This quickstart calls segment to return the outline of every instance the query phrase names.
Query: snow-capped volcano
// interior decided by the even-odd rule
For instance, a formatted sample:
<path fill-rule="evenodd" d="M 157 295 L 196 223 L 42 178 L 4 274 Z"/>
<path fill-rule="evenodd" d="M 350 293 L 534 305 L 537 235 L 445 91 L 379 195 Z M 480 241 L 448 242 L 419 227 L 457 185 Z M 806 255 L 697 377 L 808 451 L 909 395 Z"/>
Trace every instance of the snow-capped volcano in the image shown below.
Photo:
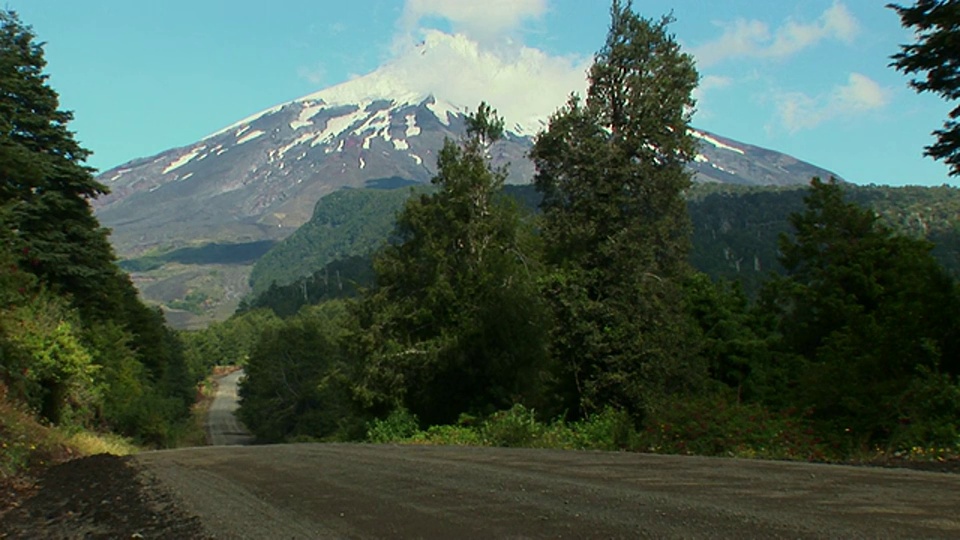
<path fill-rule="evenodd" d="M 480 103 L 469 99 L 489 93 L 488 101 L 506 118 L 506 138 L 490 150 L 496 164 L 511 163 L 511 182 L 528 182 L 535 171 L 526 156 L 534 135 L 545 127 L 552 102 L 562 103 L 564 94 L 543 97 L 550 92 L 538 88 L 519 90 L 521 83 L 543 77 L 554 81 L 562 70 L 531 53 L 523 53 L 511 64 L 480 50 L 470 41 L 436 32 L 419 45 L 414 54 L 406 54 L 375 72 L 259 112 L 193 143 L 121 165 L 99 176 L 112 192 L 94 203 L 101 223 L 113 229 L 113 243 L 123 258 L 149 250 L 212 242 L 249 242 L 283 238 L 309 219 L 316 202 L 324 195 L 345 187 L 383 186 L 427 182 L 436 173 L 436 154 L 446 138 L 458 139 L 463 133 L 465 113 Z M 691 166 L 699 181 L 757 184 L 807 183 L 813 175 L 827 176 L 831 173 L 781 154 L 695 130 L 702 150 Z M 457 63 L 478 68 L 437 72 L 434 67 Z M 452 72 L 460 78 L 454 86 L 445 83 Z M 451 95 L 440 94 L 436 89 L 449 89 Z"/>

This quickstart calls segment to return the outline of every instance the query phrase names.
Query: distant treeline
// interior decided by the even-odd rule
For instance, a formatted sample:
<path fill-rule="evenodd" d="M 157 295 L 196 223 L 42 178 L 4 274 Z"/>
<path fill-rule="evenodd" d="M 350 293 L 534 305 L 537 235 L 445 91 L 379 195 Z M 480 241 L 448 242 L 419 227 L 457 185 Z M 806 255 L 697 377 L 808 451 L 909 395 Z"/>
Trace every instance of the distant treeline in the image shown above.
<path fill-rule="evenodd" d="M 315 218 L 277 246 L 257 262 L 251 279 L 254 290 L 260 292 L 244 302 L 241 311 L 267 306 L 280 316 L 292 315 L 303 305 L 314 305 L 325 299 L 341 297 L 373 285 L 372 258 L 375 249 L 387 242 L 395 224 L 395 217 L 408 197 L 424 191 L 424 188 L 387 190 L 344 190 L 317 202 Z M 756 187 L 708 184 L 693 185 L 687 197 L 692 226 L 690 264 L 715 280 L 723 279 L 738 283 L 749 296 L 754 297 L 771 273 L 782 273 L 778 243 L 780 236 L 790 232 L 789 215 L 802 210 L 808 187 Z M 882 222 L 901 234 L 933 242 L 933 254 L 954 276 L 960 276 L 960 189 L 951 187 L 901 187 L 844 185 L 848 200 L 877 212 Z M 531 212 L 537 211 L 542 198 L 533 186 L 506 185 L 503 193 Z M 342 216 L 336 226 L 322 226 L 331 222 L 330 216 Z"/>
<path fill-rule="evenodd" d="M 804 190 L 768 190 L 692 185 L 685 164 L 696 156 L 696 142 L 688 130 L 698 74 L 667 28 L 671 19 L 647 20 L 632 12 L 630 3 L 614 1 L 608 39 L 595 57 L 585 97 L 571 97 L 537 138 L 530 155 L 537 169 L 533 190 L 513 187 L 504 197 L 505 170 L 490 165 L 487 148 L 503 134 L 503 120 L 484 102 L 468 117 L 466 138 L 444 143 L 430 190 L 416 192 L 341 192 L 319 202 L 316 219 L 266 257 L 255 278 L 260 295 L 241 314 L 190 337 L 190 347 L 207 358 L 240 359 L 246 364 L 239 415 L 261 441 L 322 440 L 412 441 L 423 443 L 622 449 L 676 453 L 819 460 L 909 456 L 940 459 L 960 456 L 960 283 L 941 261 L 956 269 L 958 191 L 945 188 L 856 188 L 817 178 Z M 373 251 L 371 266 L 353 257 Z M 939 261 L 928 238 L 940 240 Z"/>

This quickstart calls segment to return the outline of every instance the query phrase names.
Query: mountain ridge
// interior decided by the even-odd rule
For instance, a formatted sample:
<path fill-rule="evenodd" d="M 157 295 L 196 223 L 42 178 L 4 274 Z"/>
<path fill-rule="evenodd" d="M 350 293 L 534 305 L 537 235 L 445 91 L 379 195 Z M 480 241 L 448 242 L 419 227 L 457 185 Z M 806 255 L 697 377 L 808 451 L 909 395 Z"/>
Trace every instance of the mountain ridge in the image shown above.
<path fill-rule="evenodd" d="M 215 273 L 230 283 L 210 302 L 235 301 L 249 291 L 242 283 L 249 275 L 250 265 L 196 265 L 180 263 L 179 250 L 236 244 L 253 246 L 281 241 L 310 220 L 318 200 L 338 190 L 398 184 L 427 184 L 436 173 L 436 157 L 445 140 L 462 138 L 469 108 L 479 105 L 459 103 L 463 96 L 449 99 L 416 85 L 418 64 L 394 63 L 361 77 L 265 109 L 218 130 L 193 143 L 129 161 L 97 176 L 112 192 L 92 202 L 101 224 L 113 230 L 111 241 L 120 259 L 152 258 L 147 271 L 133 272 L 132 277 L 146 299 L 162 303 L 191 293 L 194 283 L 213 283 Z M 696 129 L 691 132 L 700 142 L 700 151 L 689 166 L 697 182 L 757 185 L 805 185 L 812 176 L 836 176 L 832 172 L 783 154 Z M 510 164 L 508 183 L 523 184 L 531 182 L 535 169 L 527 156 L 535 134 L 548 125 L 544 116 L 516 114 L 506 118 L 505 138 L 489 148 L 494 166 Z M 448 44 L 429 39 L 422 44 L 424 59 Z"/>

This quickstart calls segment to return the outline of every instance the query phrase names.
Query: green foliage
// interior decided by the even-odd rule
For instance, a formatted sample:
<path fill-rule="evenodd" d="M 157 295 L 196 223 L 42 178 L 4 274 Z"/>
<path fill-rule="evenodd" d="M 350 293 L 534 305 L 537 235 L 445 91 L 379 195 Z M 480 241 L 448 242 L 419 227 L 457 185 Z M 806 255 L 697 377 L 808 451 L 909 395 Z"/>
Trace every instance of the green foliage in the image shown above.
<path fill-rule="evenodd" d="M 487 418 L 483 423 L 480 429 L 483 438 L 489 445 L 503 447 L 531 447 L 543 434 L 545 426 L 537 421 L 534 410 L 526 408 L 520 403 L 507 410 L 496 412 Z"/>
<path fill-rule="evenodd" d="M 732 402 L 721 394 L 700 396 L 673 400 L 646 418 L 643 432 L 639 439 L 640 449 L 660 453 L 719 456 L 752 457 L 779 459 L 821 460 L 827 457 L 827 449 L 803 416 L 792 411 L 773 413 L 760 404 Z"/>
<path fill-rule="evenodd" d="M 0 348 L 3 360 L 0 372 L 19 398 L 41 413 L 49 422 L 58 423 L 70 412 L 65 409 L 71 406 L 81 408 L 93 400 L 93 376 L 98 368 L 92 361 L 90 354 L 82 344 L 76 319 L 62 300 L 47 293 L 41 292 L 21 305 L 7 311 L 0 311 Z"/>
<path fill-rule="evenodd" d="M 378 287 L 365 296 L 355 312 L 360 326 L 353 353 L 362 366 L 362 377 L 355 389 L 362 404 L 374 412 L 392 409 L 398 403 L 429 424 L 454 420 L 461 412 L 480 412 L 505 406 L 531 397 L 538 368 L 543 358 L 543 320 L 535 282 L 535 254 L 517 208 L 499 194 L 507 171 L 491 168 L 484 155 L 499 122 L 489 108 L 483 105 L 471 120 L 475 127 L 461 147 L 448 140 L 440 152 L 434 193 L 409 200 L 397 220 L 396 243 L 385 247 L 374 261 Z"/>
<path fill-rule="evenodd" d="M 692 57 L 681 52 L 678 42 L 666 31 L 670 18 L 653 21 L 635 15 L 630 2 L 613 1 L 610 32 L 589 73 L 590 83 L 585 102 L 575 96 L 550 119 L 549 129 L 538 136 L 531 154 L 537 168 L 536 187 L 544 195 L 542 230 L 550 272 L 542 287 L 555 316 L 551 348 L 558 371 L 559 392 L 565 396 L 565 408 L 587 414 L 601 410 L 608 405 L 633 412 L 638 418 L 664 396 L 694 388 L 704 372 L 698 365 L 695 328 L 683 309 L 682 283 L 688 273 L 689 219 L 683 194 L 692 184 L 684 164 L 695 154 L 696 143 L 687 129 L 693 105 L 692 92 L 698 80 Z"/>
<path fill-rule="evenodd" d="M 414 436 L 419 431 L 419 420 L 416 415 L 403 408 L 399 408 L 392 411 L 383 419 L 375 419 L 369 422 L 366 434 L 366 441 L 373 443 L 394 443 L 401 442 Z"/>
<path fill-rule="evenodd" d="M 957 44 L 960 39 L 960 5 L 954 0 L 917 0 L 913 6 L 907 7 L 895 4 L 887 4 L 900 15 L 903 26 L 914 31 L 916 43 L 901 46 L 901 52 L 892 56 L 894 68 L 906 74 L 920 74 L 924 76 L 910 80 L 910 85 L 918 92 L 932 92 L 949 101 L 957 101 L 960 96 L 960 55 Z M 954 176 L 960 175 L 960 106 L 956 106 L 948 115 L 942 129 L 933 131 L 938 141 L 925 149 L 925 154 L 936 159 L 942 159 L 950 168 L 950 174 Z"/>
<path fill-rule="evenodd" d="M 342 320 L 346 313 L 341 304 L 329 303 L 319 307 L 305 310 L 295 317 L 264 330 L 252 350 L 245 369 L 246 376 L 240 387 L 241 404 L 238 415 L 260 441 L 277 442 L 304 436 L 320 439 L 351 433 L 355 416 L 347 382 L 351 373 L 344 360 L 342 344 L 345 329 Z"/>
<path fill-rule="evenodd" d="M 181 332 L 178 337 L 184 345 L 184 355 L 192 373 L 208 373 L 213 366 L 234 365 L 246 365 L 262 333 L 277 328 L 282 321 L 269 309 L 257 309 L 242 313 L 225 321 L 213 324 L 202 330 Z"/>
<path fill-rule="evenodd" d="M 905 392 L 901 395 L 897 406 L 899 427 L 888 445 L 894 450 L 907 451 L 919 447 L 924 448 L 932 446 L 960 450 L 960 385 L 955 377 L 942 373 L 937 373 L 927 369 L 920 369 Z"/>
<path fill-rule="evenodd" d="M 289 285 L 280 286 L 275 283 L 266 291 L 251 300 L 245 300 L 238 309 L 238 313 L 243 313 L 252 309 L 267 308 L 280 317 L 285 318 L 297 313 L 303 306 L 319 304 L 334 299 L 355 297 L 362 289 L 371 287 L 375 280 L 371 257 L 357 256 L 336 260 L 328 264 L 308 277 L 298 279 Z"/>
<path fill-rule="evenodd" d="M 107 192 L 83 163 L 89 152 L 78 144 L 68 127 L 72 114 L 58 109 L 58 94 L 48 86 L 42 45 L 35 43 L 34 32 L 11 11 L 0 11 L 0 142 L 0 368 L 0 383 L 11 388 L 11 398 L 26 403 L 48 420 L 68 425 L 112 428 L 156 445 L 172 444 L 181 424 L 187 419 L 195 380 L 185 367 L 179 345 L 159 314 L 142 304 L 129 278 L 118 269 L 107 235 L 94 216 L 89 200 Z M 130 421 L 129 409 L 145 412 L 138 420 Z M 150 427 L 139 421 L 150 416 Z"/>
<path fill-rule="evenodd" d="M 908 391 L 920 370 L 956 375 L 960 369 L 957 327 L 960 316 L 960 298 L 955 283 L 930 254 L 930 243 L 893 234 L 873 213 L 843 200 L 842 188 L 834 182 L 824 183 L 814 178 L 804 212 L 792 215 L 790 220 L 796 231 L 794 238 L 784 237 L 781 243 L 782 261 L 788 276 L 770 281 L 762 307 L 776 315 L 776 332 L 780 337 L 776 349 L 796 355 L 794 361 L 798 375 L 790 389 L 792 403 L 804 408 L 812 408 L 814 418 L 828 434 L 845 434 L 846 444 L 865 447 L 894 439 L 899 429 L 897 408 L 899 399 Z"/>
<path fill-rule="evenodd" d="M 310 275 L 334 261 L 355 256 L 365 256 L 379 248 L 388 237 L 393 226 L 397 208 L 414 193 L 422 192 L 424 188 L 410 189 L 378 190 L 368 189 L 344 189 L 321 198 L 316 204 L 312 218 L 289 237 L 275 246 L 258 260 L 249 277 L 254 296 L 263 294 L 274 284 L 281 286 L 291 284 L 299 278 Z"/>
<path fill-rule="evenodd" d="M 736 390 L 738 396 L 747 399 L 756 399 L 764 395 L 763 383 L 770 377 L 761 371 L 769 355 L 770 337 L 764 322 L 750 307 L 738 283 L 714 282 L 704 274 L 693 274 L 685 284 L 686 299 L 689 312 L 699 325 L 701 347 L 700 356 L 708 366 L 710 379 Z"/>

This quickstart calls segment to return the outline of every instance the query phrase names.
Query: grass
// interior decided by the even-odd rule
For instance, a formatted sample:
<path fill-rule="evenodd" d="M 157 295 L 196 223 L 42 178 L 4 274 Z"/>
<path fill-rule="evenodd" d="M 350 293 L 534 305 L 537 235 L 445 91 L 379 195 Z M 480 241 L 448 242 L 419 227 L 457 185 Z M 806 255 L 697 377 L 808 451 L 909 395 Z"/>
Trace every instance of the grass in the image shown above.
<path fill-rule="evenodd" d="M 9 398 L 5 387 L 0 383 L 0 482 L 5 482 L 17 477 L 35 476 L 44 469 L 72 459 L 104 453 L 121 456 L 136 454 L 142 449 L 128 439 L 112 433 L 101 433 L 81 428 L 51 426 L 38 421 L 36 415 L 25 406 Z M 196 402 L 192 408 L 192 419 L 178 438 L 178 446 L 202 446 L 207 444 L 204 420 L 216 393 L 215 378 L 231 369 L 220 369 L 206 379 L 198 390 Z"/>
<path fill-rule="evenodd" d="M 0 482 L 24 475 L 31 476 L 46 468 L 68 460 L 95 454 L 106 453 L 117 455 L 127 455 L 136 453 L 139 449 L 128 440 L 116 435 L 46 425 L 38 421 L 33 413 L 24 406 L 8 399 L 5 387 L 0 384 Z"/>

